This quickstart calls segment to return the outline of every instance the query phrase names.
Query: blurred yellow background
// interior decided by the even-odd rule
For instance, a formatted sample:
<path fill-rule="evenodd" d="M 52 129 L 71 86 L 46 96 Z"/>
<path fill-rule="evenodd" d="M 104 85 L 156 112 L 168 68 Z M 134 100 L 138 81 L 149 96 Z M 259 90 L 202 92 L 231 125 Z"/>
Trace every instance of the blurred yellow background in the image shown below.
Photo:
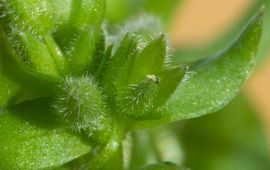
<path fill-rule="evenodd" d="M 178 12 L 173 20 L 170 31 L 175 42 L 176 43 L 182 46 L 192 46 L 196 45 L 199 46 L 213 40 L 229 29 L 232 24 L 240 20 L 241 17 L 255 1 L 253 0 L 198 0 L 185 0 L 180 6 Z"/>

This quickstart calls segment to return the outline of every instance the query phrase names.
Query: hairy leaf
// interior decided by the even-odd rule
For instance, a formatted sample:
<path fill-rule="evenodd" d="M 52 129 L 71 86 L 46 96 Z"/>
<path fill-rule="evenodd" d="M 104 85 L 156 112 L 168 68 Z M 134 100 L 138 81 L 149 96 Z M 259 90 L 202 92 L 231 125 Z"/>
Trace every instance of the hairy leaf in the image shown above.
<path fill-rule="evenodd" d="M 151 42 L 134 58 L 130 74 L 129 83 L 134 84 L 138 83 L 143 80 L 144 80 L 146 75 L 157 75 L 163 68 L 165 64 L 166 54 L 166 42 L 164 38 L 164 36 L 161 36 Z"/>
<path fill-rule="evenodd" d="M 26 103 L 8 111 L 0 111 L 0 169 L 40 169 L 59 166 L 66 162 L 68 162 L 80 156 L 85 154 L 91 150 L 91 146 L 83 141 L 85 140 L 77 135 L 73 134 L 58 126 L 52 114 L 50 114 L 49 108 L 47 100 L 41 100 L 39 101 Z"/>
<path fill-rule="evenodd" d="M 19 103 L 26 100 L 32 99 L 39 96 L 47 96 L 51 93 L 47 90 L 51 88 L 49 84 L 50 80 L 51 81 L 49 77 L 45 75 L 41 75 L 33 72 L 31 69 L 27 68 L 14 58 L 11 48 L 8 45 L 6 38 L 1 29 L 0 30 L 0 69 L 0 75 L 1 79 L 0 86 L 0 95 L 1 93 L 0 102 L 0 107 L 5 108 L 8 104 L 12 104 Z M 30 86 L 34 83 L 37 86 Z M 12 100 L 12 102 L 9 101 Z"/>
<path fill-rule="evenodd" d="M 61 0 L 57 1 L 51 0 L 40 0 L 36 1 L 30 0 L 1 0 L 1 6 L 2 8 L 1 13 L 5 15 L 1 18 L 1 22 L 7 24 L 3 26 L 8 29 L 12 29 L 12 26 L 19 30 L 25 30 L 32 31 L 32 33 L 43 34 L 54 31 L 52 29 L 57 29 L 63 25 L 70 24 L 75 27 L 89 27 L 89 25 L 100 25 L 103 20 L 104 14 L 104 10 L 105 2 L 102 0 Z"/>

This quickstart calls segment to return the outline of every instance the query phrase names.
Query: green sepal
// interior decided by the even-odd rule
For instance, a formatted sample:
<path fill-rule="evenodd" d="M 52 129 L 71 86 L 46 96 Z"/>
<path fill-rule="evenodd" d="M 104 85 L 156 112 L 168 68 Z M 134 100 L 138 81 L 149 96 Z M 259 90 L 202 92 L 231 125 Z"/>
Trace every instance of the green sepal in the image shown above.
<path fill-rule="evenodd" d="M 105 0 L 72 0 L 72 7 L 70 15 L 70 19 L 69 23 L 74 27 L 84 28 L 85 27 L 89 27 L 90 25 L 95 26 L 100 26 L 104 18 L 105 12 L 105 4 L 106 4 Z"/>
<path fill-rule="evenodd" d="M 112 55 L 112 53 L 113 45 L 111 45 L 107 47 L 105 51 L 104 49 L 104 54 L 102 55 L 101 56 L 100 60 L 97 61 L 98 65 L 97 63 L 97 69 L 95 71 L 95 76 L 97 81 L 101 84 L 102 84 L 102 81 L 104 77 L 105 71 L 106 73 L 106 69 L 108 66 L 109 62 Z"/>
<path fill-rule="evenodd" d="M 71 8 L 69 20 L 67 23 L 62 25 L 54 34 L 56 41 L 65 55 L 67 56 L 69 63 L 70 70 L 73 75 L 79 76 L 86 72 L 92 69 L 88 67 L 94 67 L 92 64 L 94 60 L 94 56 L 99 49 L 98 48 L 99 39 L 101 38 L 100 31 L 101 26 L 105 13 L 105 0 L 73 0 L 71 3 Z"/>
<path fill-rule="evenodd" d="M 158 17 L 153 16 L 149 15 L 145 15 L 131 19 L 120 25 L 110 25 L 105 23 L 104 27 L 105 33 L 107 39 L 106 44 L 108 45 L 112 44 L 116 47 L 120 46 L 120 43 L 127 33 L 136 37 L 138 44 L 138 49 L 142 49 L 147 45 L 153 41 L 153 39 L 155 39 L 161 36 L 161 33 L 164 33 L 165 31 Z"/>
<path fill-rule="evenodd" d="M 159 74 L 158 75 L 160 80 L 158 87 L 158 92 L 156 98 L 155 106 L 157 107 L 165 105 L 167 101 L 171 96 L 177 88 L 183 78 L 185 74 L 185 71 L 183 67 L 170 67 L 165 69 Z"/>
<path fill-rule="evenodd" d="M 17 35 L 20 40 L 19 42 L 21 43 L 22 47 L 25 51 L 26 58 L 27 62 L 26 64 L 38 73 L 45 74 L 50 76 L 57 77 L 59 76 L 57 68 L 51 55 L 47 48 L 47 46 L 43 43 L 35 36 L 34 37 L 31 33 L 25 32 L 21 32 Z"/>
<path fill-rule="evenodd" d="M 68 77 L 64 80 L 60 86 L 61 91 L 59 93 L 55 98 L 52 105 L 54 112 L 59 118 L 67 128 L 77 133 L 85 133 L 90 139 L 98 141 L 98 143 L 105 143 L 110 136 L 111 126 L 111 121 L 108 115 L 108 109 L 105 104 L 103 93 L 99 90 L 97 85 L 93 78 L 88 76 L 83 76 L 81 77 Z"/>
<path fill-rule="evenodd" d="M 104 60 L 106 60 L 107 61 L 111 56 L 109 52 L 109 58 L 106 58 L 107 53 L 107 49 L 105 39 L 105 34 L 103 30 L 101 30 L 100 35 L 100 37 L 96 44 L 96 49 L 94 56 L 92 60 L 92 64 L 90 69 L 89 70 L 90 73 L 95 77 L 97 81 L 101 80 L 98 78 L 100 74 L 100 70 L 102 70 L 104 66 L 104 64 L 106 65 Z"/>
<path fill-rule="evenodd" d="M 146 75 L 157 75 L 163 68 L 165 64 L 166 55 L 167 49 L 166 42 L 164 36 L 161 36 L 151 42 L 135 57 L 133 63 L 131 67 L 130 77 L 128 82 L 131 84 L 136 84 L 144 79 Z"/>
<path fill-rule="evenodd" d="M 90 67 L 92 62 L 93 62 L 94 55 L 97 49 L 96 48 L 97 35 L 97 31 L 93 31 L 95 30 L 88 28 L 90 29 L 82 30 L 74 30 L 73 35 L 73 39 L 68 43 L 72 44 L 66 52 L 70 69 L 72 74 L 78 76 L 82 75 L 85 71 L 89 70 L 89 66 Z"/>
<path fill-rule="evenodd" d="M 56 167 L 61 165 L 85 154 L 91 150 L 92 146 L 81 137 L 75 134 L 69 132 L 58 124 L 50 110 L 50 103 L 46 98 L 41 100 L 22 104 L 14 108 L 6 111 L 0 111 L 0 169 L 40 169 Z"/>
<path fill-rule="evenodd" d="M 122 41 L 119 48 L 117 49 L 113 55 L 109 60 L 110 61 L 105 61 L 107 64 L 104 63 L 106 67 L 105 68 L 101 83 L 103 86 L 105 91 L 109 98 L 109 101 L 112 105 L 115 101 L 115 96 L 120 89 L 127 87 L 127 77 L 130 71 L 129 68 L 131 62 L 133 58 L 137 48 L 137 42 L 135 37 L 128 34 L 127 34 Z M 110 50 L 110 46 L 108 49 Z"/>
<path fill-rule="evenodd" d="M 156 79 L 157 78 L 152 75 L 148 75 L 143 81 L 137 84 L 132 84 L 120 94 L 120 99 L 117 101 L 120 103 L 119 107 L 119 111 L 127 116 L 131 117 L 134 119 L 138 119 L 142 118 L 145 119 L 145 118 L 150 116 L 149 114 L 154 108 L 154 104 L 156 97 L 159 84 L 158 83 Z"/>

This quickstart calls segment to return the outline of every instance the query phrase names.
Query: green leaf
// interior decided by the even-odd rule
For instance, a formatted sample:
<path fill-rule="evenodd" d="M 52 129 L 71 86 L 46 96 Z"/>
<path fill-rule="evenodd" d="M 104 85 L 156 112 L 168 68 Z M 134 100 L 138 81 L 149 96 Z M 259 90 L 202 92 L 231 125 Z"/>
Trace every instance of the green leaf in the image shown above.
<path fill-rule="evenodd" d="M 82 75 L 85 71 L 89 71 L 95 56 L 94 56 L 99 49 L 97 49 L 98 44 L 101 37 L 100 34 L 101 25 L 104 18 L 105 12 L 105 0 L 73 0 L 71 3 L 72 8 L 71 8 L 69 20 L 67 23 L 62 25 L 54 34 L 56 41 L 59 45 L 64 54 L 67 56 L 69 65 L 71 70 L 71 73 L 77 75 Z"/>
<path fill-rule="evenodd" d="M 97 50 L 95 46 L 96 40 L 99 39 L 100 26 L 103 20 L 105 11 L 105 2 L 101 0 L 92 0 L 88 1 L 84 0 L 77 1 L 77 0 L 46 1 L 42 0 L 36 1 L 29 0 L 25 1 L 19 0 L 12 1 L 8 0 L 0 2 L 1 43 L 0 44 L 0 70 L 2 83 L 0 84 L 1 90 L 1 98 L 0 107 L 5 107 L 12 98 L 14 104 L 39 97 L 50 96 L 51 90 L 55 90 L 55 86 L 51 88 L 49 82 L 59 81 L 59 75 L 72 74 L 79 75 L 88 70 L 92 62 L 92 58 Z"/>
<path fill-rule="evenodd" d="M 2 73 L 1 68 L 0 71 L 0 83 L 1 81 L 0 86 L 0 108 L 3 108 L 7 106 L 8 105 L 8 101 L 14 96 L 15 96 L 20 89 L 20 85 L 17 84 L 5 77 Z M 1 61 L 0 63 L 0 68 L 1 66 Z"/>
<path fill-rule="evenodd" d="M 144 121 L 138 121 L 135 123 L 133 128 L 140 129 L 157 125 L 167 122 L 184 119 L 188 119 L 200 116 L 217 111 L 226 105 L 237 94 L 248 77 L 255 64 L 257 59 L 256 55 L 262 29 L 262 15 L 258 14 L 251 20 L 239 38 L 228 48 L 218 54 L 217 56 L 198 62 L 195 66 L 188 70 L 182 81 L 174 93 L 167 102 L 167 104 L 164 108 L 163 113 L 163 117 L 160 119 Z"/>
<path fill-rule="evenodd" d="M 270 5 L 270 1 L 266 0 L 263 0 L 265 5 L 265 9 L 264 24 L 263 30 L 262 37 L 259 48 L 258 55 L 260 59 L 260 61 L 264 61 L 263 59 L 269 56 L 270 48 L 269 49 L 270 45 L 270 9 L 269 11 Z"/>
<path fill-rule="evenodd" d="M 41 169 L 59 166 L 89 152 L 91 150 L 91 146 L 84 141 L 84 139 L 77 135 L 71 133 L 59 126 L 53 115 L 49 113 L 50 103 L 46 98 L 38 101 L 25 103 L 7 111 L 0 111 L 0 169 Z"/>
<path fill-rule="evenodd" d="M 219 110 L 221 108 L 225 105 L 238 93 L 256 62 L 257 58 L 256 56 L 257 48 L 261 36 L 262 26 L 262 15 L 260 14 L 251 20 L 244 32 L 232 46 L 221 53 L 217 56 L 200 62 L 195 66 L 189 70 L 182 82 L 168 102 L 168 109 L 172 120 L 186 119 L 196 117 Z"/>
<path fill-rule="evenodd" d="M 137 48 L 137 42 L 135 37 L 128 34 L 123 38 L 123 39 L 119 47 L 114 54 L 111 59 L 109 59 L 107 66 L 105 69 L 102 83 L 109 91 L 113 91 L 114 90 L 119 86 L 125 86 L 122 84 L 126 84 L 127 76 L 128 72 L 129 74 L 129 69 L 130 63 L 136 52 Z"/>
<path fill-rule="evenodd" d="M 131 145 L 130 158 L 130 169 L 132 169 L 159 162 L 173 162 L 179 164 L 183 163 L 183 155 L 181 146 L 180 141 L 176 133 L 171 130 L 167 127 L 157 127 L 159 128 L 149 129 L 142 131 L 133 132 L 131 137 L 132 141 L 130 141 Z"/>
<path fill-rule="evenodd" d="M 187 168 L 179 167 L 178 166 L 174 164 L 169 162 L 164 162 L 166 163 L 162 163 L 156 164 L 148 165 L 138 169 L 139 170 L 188 170 Z"/>
<path fill-rule="evenodd" d="M 109 46 L 104 56 L 103 63 L 101 66 L 104 68 L 100 68 L 99 75 L 101 75 L 101 83 L 104 88 L 104 90 L 108 96 L 107 99 L 108 103 L 110 104 L 111 108 L 116 109 L 116 105 L 117 95 L 121 94 L 121 89 L 126 88 L 127 82 L 129 75 L 131 62 L 135 55 L 137 50 L 137 42 L 135 37 L 128 34 L 123 38 L 123 39 L 120 44 L 120 45 L 112 55 L 113 56 L 109 56 L 107 55 L 111 55 L 113 46 Z"/>
<path fill-rule="evenodd" d="M 66 16 L 67 16 L 65 12 L 65 15 L 62 15 L 61 20 L 57 21 L 56 18 L 61 19 L 57 17 L 53 16 L 57 14 L 62 14 L 64 11 L 67 12 L 68 5 L 65 6 L 61 8 L 58 8 L 58 11 L 55 11 L 54 6 L 56 4 L 51 1 L 47 1 L 41 0 L 37 1 L 27 0 L 21 1 L 23 0 L 7 0 L 5 1 L 1 1 L 1 7 L 2 5 L 1 13 L 6 15 L 3 15 L 5 16 L 1 18 L 1 25 L 8 31 L 10 31 L 10 27 L 14 26 L 14 29 L 27 30 L 31 31 L 31 32 L 40 34 L 45 33 L 51 30 L 55 25 L 57 23 L 63 22 L 62 17 L 66 18 L 63 20 L 67 20 Z M 67 0 L 61 1 L 67 3 Z"/>
<path fill-rule="evenodd" d="M 85 30 L 73 30 L 74 37 L 73 38 L 69 43 L 73 44 L 71 45 L 73 46 L 69 47 L 70 50 L 66 52 L 68 59 L 70 67 L 72 73 L 76 75 L 81 75 L 87 70 L 88 70 L 91 65 L 94 55 L 96 51 L 97 50 L 95 46 L 97 37 L 97 32 L 96 32 L 91 29 L 87 29 Z M 67 36 L 71 36 L 73 35 L 69 35 Z"/>
<path fill-rule="evenodd" d="M 7 24 L 2 26 L 7 27 L 15 26 L 17 28 L 15 29 L 32 31 L 32 33 L 43 34 L 54 31 L 53 29 L 57 29 L 65 24 L 69 24 L 75 27 L 85 27 L 101 25 L 104 17 L 104 13 L 105 1 L 103 0 L 60 0 L 56 1 L 52 0 L 40 0 L 36 1 L 30 0 L 8 0 L 4 1 L 1 1 L 1 14 L 5 14 L 0 21 Z"/>
<path fill-rule="evenodd" d="M 43 75 L 39 75 L 35 73 L 31 70 L 26 68 L 18 62 L 14 60 L 12 53 L 8 44 L 5 36 L 1 29 L 0 32 L 0 60 L 0 75 L 1 79 L 0 88 L 0 107 L 5 108 L 8 104 L 12 104 L 19 103 L 26 100 L 32 99 L 39 96 L 48 96 L 50 90 L 50 86 L 47 81 L 49 78 Z M 37 86 L 31 86 L 34 82 Z M 13 101 L 10 103 L 11 99 Z M 45 89 L 42 87 L 46 87 Z"/>
<path fill-rule="evenodd" d="M 44 73 L 51 76 L 58 77 L 58 71 L 53 59 L 45 44 L 40 42 L 38 38 L 34 36 L 27 32 L 22 32 L 17 35 L 15 35 L 19 37 L 21 42 L 24 49 L 28 55 L 27 56 L 28 60 L 31 61 L 31 67 L 39 73 Z"/>

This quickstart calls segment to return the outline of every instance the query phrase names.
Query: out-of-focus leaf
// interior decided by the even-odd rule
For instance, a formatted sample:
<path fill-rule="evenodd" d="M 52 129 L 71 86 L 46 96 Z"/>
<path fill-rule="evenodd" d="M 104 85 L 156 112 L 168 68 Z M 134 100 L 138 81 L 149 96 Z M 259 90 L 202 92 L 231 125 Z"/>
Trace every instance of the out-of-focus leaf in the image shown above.
<path fill-rule="evenodd" d="M 149 132 L 147 131 L 140 131 L 138 132 L 134 132 L 131 136 L 132 140 L 130 141 L 131 143 L 131 147 L 130 160 L 130 168 L 132 169 L 140 167 L 144 165 L 151 164 L 158 162 L 159 162 L 158 154 L 156 154 L 156 148 L 154 145 L 153 140 L 151 137 Z"/>
<path fill-rule="evenodd" d="M 43 99 L 38 101 L 25 103 L 7 111 L 0 111 L 0 169 L 40 169 L 59 166 L 89 152 L 91 150 L 91 146 L 87 143 L 81 137 L 67 131 L 59 126 L 54 117 L 50 112 L 50 103 L 45 99 Z"/>
<path fill-rule="evenodd" d="M 250 104 L 242 95 L 240 95 L 230 103 L 230 104 L 220 111 L 212 115 L 208 115 L 200 118 L 186 121 L 179 127 L 179 124 L 175 124 L 174 128 L 176 132 L 178 131 L 183 148 L 186 160 L 185 161 L 185 165 L 195 170 L 268 170 L 270 167 L 270 159 L 268 154 L 266 135 L 262 125 Z"/>
<path fill-rule="evenodd" d="M 192 118 L 196 117 L 219 110 L 231 100 L 239 91 L 253 68 L 257 59 L 256 55 L 257 51 L 257 47 L 261 36 L 262 26 L 262 15 L 258 15 L 253 18 L 244 32 L 232 46 L 221 53 L 217 56 L 211 58 L 200 62 L 197 65 L 190 69 L 181 83 L 178 88 L 168 102 L 168 110 L 170 114 L 171 120 L 176 120 Z"/>
<path fill-rule="evenodd" d="M 90 152 L 90 153 L 84 155 L 70 162 L 54 169 L 55 170 L 78 170 L 78 169 L 82 170 L 86 169 L 93 170 L 97 170 L 94 168 L 91 169 L 88 165 L 89 161 L 91 164 L 91 160 L 97 156 L 95 152 L 94 154 Z M 101 169 L 102 170 L 123 170 L 123 154 L 122 147 L 119 147 L 111 156 L 107 161 L 101 162 L 105 164 L 104 165 Z"/>
<path fill-rule="evenodd" d="M 176 165 L 172 163 L 166 162 L 164 163 L 154 164 L 145 166 L 141 168 L 137 169 L 138 170 L 188 170 L 188 169 L 183 167 L 179 167 Z"/>
<path fill-rule="evenodd" d="M 162 127 L 158 127 L 160 128 L 151 129 L 143 131 L 135 132 L 131 135 L 132 138 L 131 143 L 131 148 L 130 167 L 131 169 L 135 169 L 139 167 L 142 167 L 146 165 L 150 165 L 155 164 L 159 162 L 172 162 L 181 165 L 182 163 L 183 156 L 182 149 L 180 145 L 179 140 L 176 133 L 167 128 Z"/>
<path fill-rule="evenodd" d="M 166 24 L 169 20 L 171 16 L 175 12 L 176 8 L 181 1 L 182 0 L 170 0 L 166 1 L 162 0 L 107 0 L 108 7 L 107 10 L 107 19 L 111 22 L 121 22 L 128 18 L 133 17 L 139 15 L 143 13 L 147 13 L 155 15 L 161 17 Z"/>
<path fill-rule="evenodd" d="M 207 58 L 214 55 L 231 44 L 239 34 L 250 18 L 261 8 L 262 4 L 262 0 L 256 0 L 252 6 L 245 15 L 238 23 L 234 24 L 230 30 L 216 40 L 210 43 L 198 48 L 186 48 L 176 47 L 175 53 L 172 58 L 173 61 L 176 65 L 189 62 L 192 62 Z"/>
<path fill-rule="evenodd" d="M 269 54 L 270 50 L 270 19 L 270 1 L 266 0 L 264 0 L 265 5 L 264 20 L 264 24 L 262 36 L 261 42 L 259 48 L 258 55 L 260 60 L 263 61 L 264 58 Z"/>

